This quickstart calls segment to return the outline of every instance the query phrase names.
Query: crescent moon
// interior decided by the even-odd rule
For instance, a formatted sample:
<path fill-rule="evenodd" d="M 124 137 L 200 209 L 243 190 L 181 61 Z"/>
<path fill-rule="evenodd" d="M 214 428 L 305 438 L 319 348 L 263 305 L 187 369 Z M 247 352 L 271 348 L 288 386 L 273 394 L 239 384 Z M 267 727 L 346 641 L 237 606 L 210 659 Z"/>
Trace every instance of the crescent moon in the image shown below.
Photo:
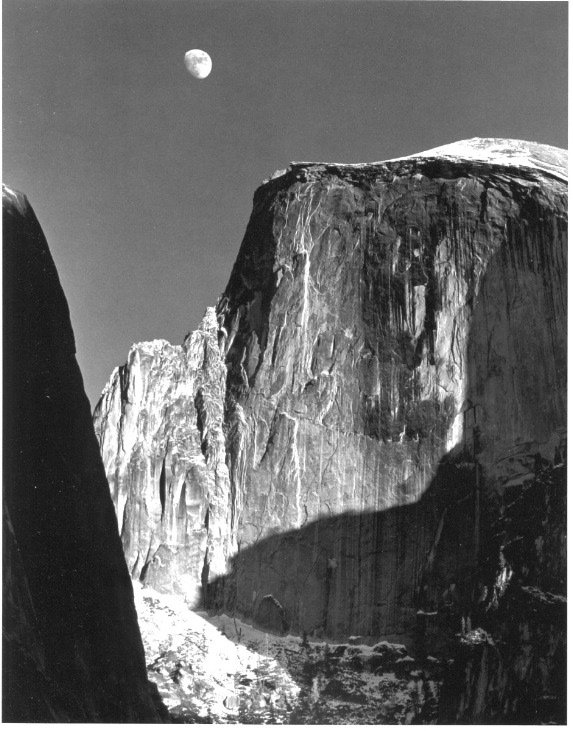
<path fill-rule="evenodd" d="M 198 79 L 204 79 L 210 74 L 212 67 L 212 61 L 209 54 L 199 49 L 192 49 L 185 54 L 184 63 L 189 73 L 194 77 Z"/>

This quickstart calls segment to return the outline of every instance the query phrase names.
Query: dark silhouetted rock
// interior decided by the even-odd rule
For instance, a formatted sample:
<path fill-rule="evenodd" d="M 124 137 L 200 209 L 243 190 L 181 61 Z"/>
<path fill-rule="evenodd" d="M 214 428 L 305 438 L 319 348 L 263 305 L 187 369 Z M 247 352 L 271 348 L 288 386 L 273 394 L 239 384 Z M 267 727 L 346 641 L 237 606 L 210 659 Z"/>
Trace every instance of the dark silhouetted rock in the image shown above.
<path fill-rule="evenodd" d="M 143 649 L 133 601 L 133 591 L 117 533 L 115 517 L 78 365 L 67 303 L 44 234 L 25 196 L 3 187 L 4 258 L 4 389 L 3 720 L 13 722 L 129 722 L 161 720 L 147 679 Z"/>

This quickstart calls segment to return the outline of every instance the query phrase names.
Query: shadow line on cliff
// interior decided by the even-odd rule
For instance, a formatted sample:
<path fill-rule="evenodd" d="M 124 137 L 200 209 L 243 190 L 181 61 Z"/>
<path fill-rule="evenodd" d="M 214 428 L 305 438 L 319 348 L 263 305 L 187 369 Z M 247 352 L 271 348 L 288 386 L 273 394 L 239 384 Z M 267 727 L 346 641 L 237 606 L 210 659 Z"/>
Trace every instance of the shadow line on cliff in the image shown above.
<path fill-rule="evenodd" d="M 275 533 L 238 552 L 231 560 L 231 569 L 226 576 L 211 581 L 205 588 L 205 605 L 216 611 L 234 611 L 243 617 L 252 617 L 256 624 L 274 632 L 294 631 L 320 637 L 345 637 L 354 634 L 375 638 L 403 633 L 404 623 L 415 625 L 415 607 L 431 607 L 438 598 L 429 585 L 448 587 L 452 584 L 450 600 L 462 605 L 473 593 L 474 574 L 469 568 L 475 561 L 475 518 L 476 482 L 475 465 L 464 459 L 459 450 L 455 450 L 442 461 L 428 489 L 418 501 L 380 511 L 348 512 L 310 522 L 297 529 Z M 260 589 L 261 576 L 265 576 L 265 583 Z"/>

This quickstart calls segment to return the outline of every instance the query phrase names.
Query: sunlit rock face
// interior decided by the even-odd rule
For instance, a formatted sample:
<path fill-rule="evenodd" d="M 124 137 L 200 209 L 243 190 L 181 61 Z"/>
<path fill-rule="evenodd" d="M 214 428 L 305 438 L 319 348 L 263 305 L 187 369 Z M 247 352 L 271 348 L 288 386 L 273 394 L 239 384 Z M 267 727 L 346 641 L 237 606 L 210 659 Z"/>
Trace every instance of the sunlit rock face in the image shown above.
<path fill-rule="evenodd" d="M 253 212 L 226 291 L 198 329 L 180 348 L 159 342 L 134 345 L 126 365 L 114 373 L 95 412 L 95 422 L 131 572 L 158 588 L 174 588 L 196 601 L 202 587 L 204 600 L 213 607 L 231 609 L 275 630 L 307 631 L 334 637 L 415 636 L 420 629 L 420 611 L 449 618 L 442 627 L 424 626 L 423 635 L 442 637 L 455 613 L 493 600 L 499 576 L 481 571 L 492 551 L 498 560 L 504 539 L 494 531 L 510 489 L 525 490 L 540 468 L 553 468 L 563 448 L 565 417 L 566 163 L 563 150 L 507 140 L 472 140 L 407 158 L 365 165 L 294 163 L 257 189 Z"/>
<path fill-rule="evenodd" d="M 183 594 L 192 605 L 201 601 L 202 575 L 210 568 L 224 574 L 229 553 L 230 485 L 223 428 L 226 370 L 218 345 L 218 325 L 212 307 L 205 316 L 199 329 L 187 337 L 182 346 L 173 346 L 163 340 L 133 345 L 125 366 L 115 370 L 95 411 L 95 423 L 123 541 L 125 554 L 132 576 L 143 579 L 153 587 Z"/>
<path fill-rule="evenodd" d="M 75 355 L 75 345 L 68 307 L 44 234 L 26 197 L 3 185 L 4 358 L 3 603 L 3 680 L 2 717 L 4 722 L 157 722 L 161 720 L 147 679 L 143 649 L 134 604 L 133 591 L 116 528 L 114 511 L 91 419 L 90 408 Z"/>

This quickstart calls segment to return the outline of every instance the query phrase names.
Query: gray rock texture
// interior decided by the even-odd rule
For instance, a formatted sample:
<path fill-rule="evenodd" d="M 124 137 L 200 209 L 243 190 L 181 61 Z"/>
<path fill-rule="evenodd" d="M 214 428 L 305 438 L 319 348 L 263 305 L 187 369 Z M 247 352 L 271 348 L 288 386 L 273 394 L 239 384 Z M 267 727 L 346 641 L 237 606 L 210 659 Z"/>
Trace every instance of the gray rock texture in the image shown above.
<path fill-rule="evenodd" d="M 133 591 L 116 528 L 114 512 L 75 352 L 74 338 L 67 304 L 45 237 L 26 197 L 3 186 L 4 421 L 3 568 L 3 722 L 159 722 L 161 718 L 146 674 L 144 654 L 133 601 Z"/>
<path fill-rule="evenodd" d="M 360 165 L 294 163 L 262 185 L 255 194 L 253 212 L 226 290 L 195 333 L 179 348 L 162 341 L 133 346 L 126 365 L 115 371 L 95 411 L 95 423 L 130 571 L 156 588 L 181 592 L 190 600 L 253 618 L 260 626 L 333 637 L 395 638 L 427 647 L 445 647 L 459 629 L 460 617 L 502 617 L 504 598 L 536 575 L 549 593 L 561 596 L 564 578 L 564 515 L 558 510 L 565 435 L 567 154 L 555 148 L 520 141 L 475 139 L 400 160 Z M 524 532 L 524 565 L 517 568 L 507 556 L 510 526 L 501 523 L 517 499 L 528 504 L 547 471 L 553 476 L 541 520 Z M 459 717 L 459 707 L 451 704 L 444 713 Z"/>

